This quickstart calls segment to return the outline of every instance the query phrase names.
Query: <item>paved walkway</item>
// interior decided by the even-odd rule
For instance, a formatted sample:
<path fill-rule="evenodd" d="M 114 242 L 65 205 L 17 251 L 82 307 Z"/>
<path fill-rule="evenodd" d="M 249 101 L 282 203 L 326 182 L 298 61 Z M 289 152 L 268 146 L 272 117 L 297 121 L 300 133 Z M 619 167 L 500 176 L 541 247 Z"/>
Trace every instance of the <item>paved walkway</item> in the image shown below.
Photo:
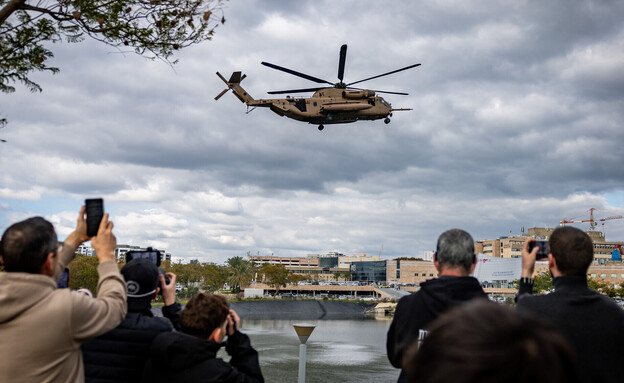
<path fill-rule="evenodd" d="M 385 294 L 389 296 L 393 299 L 399 300 L 402 297 L 410 294 L 410 292 L 402 290 L 397 290 L 393 288 L 376 288 L 383 294 Z"/>

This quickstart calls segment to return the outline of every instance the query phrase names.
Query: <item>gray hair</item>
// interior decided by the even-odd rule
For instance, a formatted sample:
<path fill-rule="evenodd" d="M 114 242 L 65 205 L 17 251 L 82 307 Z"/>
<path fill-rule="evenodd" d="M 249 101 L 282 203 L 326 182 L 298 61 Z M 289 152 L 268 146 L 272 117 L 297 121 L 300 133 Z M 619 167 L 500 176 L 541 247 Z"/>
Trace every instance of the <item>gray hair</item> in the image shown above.
<path fill-rule="evenodd" d="M 475 260 L 475 254 L 474 241 L 471 235 L 465 231 L 460 229 L 451 229 L 441 234 L 438 239 L 436 251 L 436 258 L 441 269 L 447 267 L 464 269 L 467 273 Z"/>

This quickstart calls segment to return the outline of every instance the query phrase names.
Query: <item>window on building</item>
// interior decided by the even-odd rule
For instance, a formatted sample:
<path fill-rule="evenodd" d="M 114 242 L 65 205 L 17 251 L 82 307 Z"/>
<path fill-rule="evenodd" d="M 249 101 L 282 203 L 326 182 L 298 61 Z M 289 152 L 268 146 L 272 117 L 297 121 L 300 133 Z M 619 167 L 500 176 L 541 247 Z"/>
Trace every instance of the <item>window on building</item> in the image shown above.
<path fill-rule="evenodd" d="M 429 276 L 432 277 L 433 277 L 433 273 L 430 273 Z"/>
<path fill-rule="evenodd" d="M 606 279 L 606 273 L 602 273 L 601 276 L 601 278 Z"/>
<path fill-rule="evenodd" d="M 591 276 L 592 278 L 596 278 L 596 273 L 592 273 Z"/>
<path fill-rule="evenodd" d="M 612 275 L 611 273 L 611 278 L 614 279 L 618 278 L 617 277 L 617 274 L 613 273 Z"/>
<path fill-rule="evenodd" d="M 426 277 L 426 273 L 422 273 L 423 278 L 425 275 Z"/>

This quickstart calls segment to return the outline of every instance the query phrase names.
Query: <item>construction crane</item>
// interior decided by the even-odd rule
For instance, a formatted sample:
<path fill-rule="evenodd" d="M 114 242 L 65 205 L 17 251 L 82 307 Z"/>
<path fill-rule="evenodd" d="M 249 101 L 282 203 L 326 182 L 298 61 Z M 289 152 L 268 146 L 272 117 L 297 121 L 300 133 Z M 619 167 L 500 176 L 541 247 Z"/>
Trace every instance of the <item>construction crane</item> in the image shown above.
<path fill-rule="evenodd" d="M 560 226 L 565 226 L 565 224 L 572 223 L 582 223 L 589 222 L 590 226 L 590 230 L 594 230 L 599 222 L 603 222 L 609 220 L 620 219 L 624 218 L 622 215 L 606 217 L 604 218 L 599 218 L 595 219 L 593 214 L 596 209 L 594 208 L 590 208 L 590 218 L 585 220 L 568 220 L 564 218 L 561 222 L 560 220 Z"/>

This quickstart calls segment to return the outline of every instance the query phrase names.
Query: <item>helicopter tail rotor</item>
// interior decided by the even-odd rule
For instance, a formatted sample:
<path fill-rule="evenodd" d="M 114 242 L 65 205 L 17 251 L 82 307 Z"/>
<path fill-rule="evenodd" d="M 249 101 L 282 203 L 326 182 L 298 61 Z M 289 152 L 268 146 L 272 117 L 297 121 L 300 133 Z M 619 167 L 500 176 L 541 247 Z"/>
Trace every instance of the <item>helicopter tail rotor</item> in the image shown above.
<path fill-rule="evenodd" d="M 226 93 L 231 89 L 233 93 L 241 102 L 245 103 L 247 101 L 238 93 L 236 88 L 243 89 L 239 85 L 242 80 L 246 78 L 246 75 L 241 75 L 241 72 L 234 72 L 230 78 L 228 82 L 219 72 L 216 72 L 217 75 L 228 87 L 219 93 L 215 98 L 215 100 L 218 100 Z M 246 92 L 243 93 L 247 96 Z"/>

